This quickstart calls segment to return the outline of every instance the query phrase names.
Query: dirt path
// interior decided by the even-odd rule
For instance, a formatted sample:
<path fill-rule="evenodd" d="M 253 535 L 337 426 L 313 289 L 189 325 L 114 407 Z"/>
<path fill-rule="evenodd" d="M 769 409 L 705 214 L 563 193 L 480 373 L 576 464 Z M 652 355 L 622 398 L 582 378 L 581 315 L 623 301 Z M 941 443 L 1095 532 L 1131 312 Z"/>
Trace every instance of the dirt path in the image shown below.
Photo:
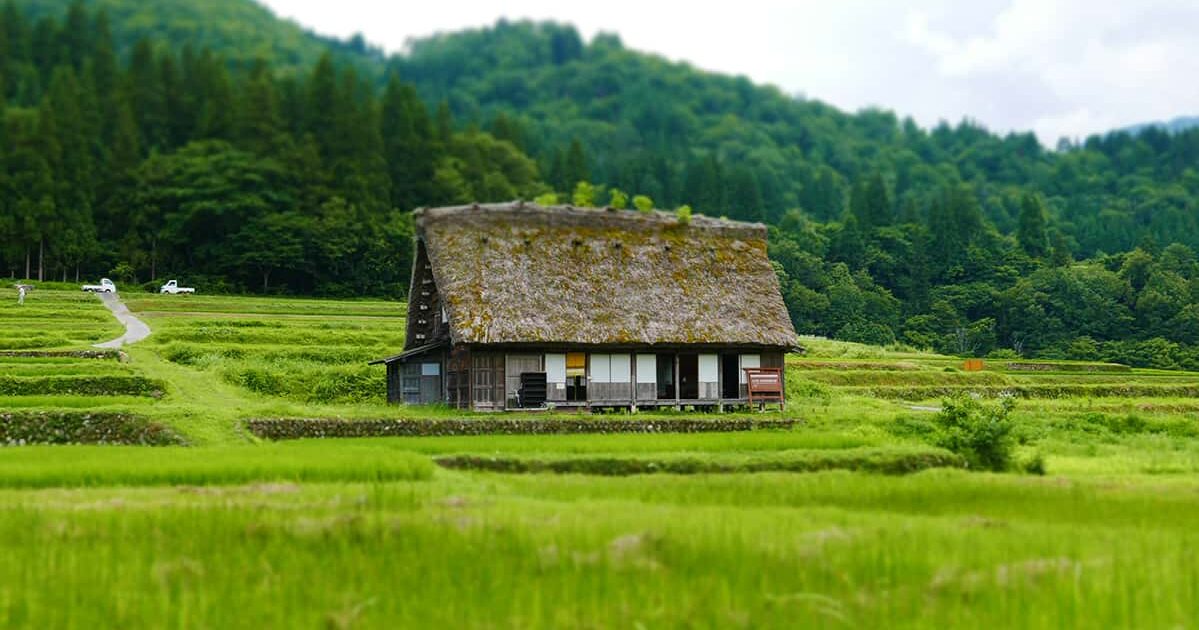
<path fill-rule="evenodd" d="M 120 348 L 125 345 L 134 343 L 143 339 L 151 333 L 150 328 L 142 321 L 133 315 L 116 294 L 106 293 L 97 294 L 105 305 L 114 315 L 119 322 L 125 326 L 126 331 L 124 335 L 113 340 L 93 345 L 98 348 Z"/>

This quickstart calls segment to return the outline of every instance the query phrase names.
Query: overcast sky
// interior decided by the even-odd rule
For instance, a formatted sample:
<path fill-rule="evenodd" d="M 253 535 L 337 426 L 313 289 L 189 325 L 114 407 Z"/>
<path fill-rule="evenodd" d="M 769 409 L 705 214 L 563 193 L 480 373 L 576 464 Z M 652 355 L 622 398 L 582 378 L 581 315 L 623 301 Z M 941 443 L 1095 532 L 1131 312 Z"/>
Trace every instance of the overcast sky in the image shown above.
<path fill-rule="evenodd" d="M 693 2 L 689 3 L 614 0 L 580 3 L 546 0 L 408 2 L 372 0 L 261 0 L 276 12 L 320 33 L 345 37 L 357 32 L 390 52 L 401 51 L 408 38 L 490 24 L 500 17 L 546 19 L 572 23 L 588 38 L 598 31 L 617 32 L 626 45 L 711 70 L 744 75 L 851 111 L 877 105 L 912 117 L 925 126 L 969 117 L 996 131 L 1033 130 L 1050 147 L 1062 136 L 1076 138 L 1117 127 L 1199 113 L 1199 3 L 1194 0 L 908 0 L 904 3 L 867 0 Z"/>

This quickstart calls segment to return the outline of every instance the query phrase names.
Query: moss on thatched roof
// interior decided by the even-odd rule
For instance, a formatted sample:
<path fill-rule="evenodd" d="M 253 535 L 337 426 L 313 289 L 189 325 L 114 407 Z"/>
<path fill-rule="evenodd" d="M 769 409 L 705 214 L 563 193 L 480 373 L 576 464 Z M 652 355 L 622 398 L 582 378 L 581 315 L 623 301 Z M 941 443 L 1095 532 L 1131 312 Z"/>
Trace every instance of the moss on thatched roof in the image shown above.
<path fill-rule="evenodd" d="M 677 344 L 731 344 L 793 347 L 797 338 L 780 294 L 777 278 L 767 257 L 765 226 L 696 216 L 684 226 L 670 213 L 541 206 L 517 202 L 417 210 L 417 233 L 427 251 L 437 286 L 447 308 L 452 343 Z"/>

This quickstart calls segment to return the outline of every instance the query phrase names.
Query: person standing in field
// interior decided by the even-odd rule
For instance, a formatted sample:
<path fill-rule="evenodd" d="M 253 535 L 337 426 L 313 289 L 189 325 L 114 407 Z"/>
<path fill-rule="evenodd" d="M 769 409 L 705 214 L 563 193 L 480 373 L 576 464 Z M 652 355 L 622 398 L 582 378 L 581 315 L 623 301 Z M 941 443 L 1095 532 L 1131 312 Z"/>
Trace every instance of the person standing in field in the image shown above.
<path fill-rule="evenodd" d="M 18 285 L 18 305 L 23 305 L 25 298 L 26 293 L 26 289 L 24 285 Z"/>

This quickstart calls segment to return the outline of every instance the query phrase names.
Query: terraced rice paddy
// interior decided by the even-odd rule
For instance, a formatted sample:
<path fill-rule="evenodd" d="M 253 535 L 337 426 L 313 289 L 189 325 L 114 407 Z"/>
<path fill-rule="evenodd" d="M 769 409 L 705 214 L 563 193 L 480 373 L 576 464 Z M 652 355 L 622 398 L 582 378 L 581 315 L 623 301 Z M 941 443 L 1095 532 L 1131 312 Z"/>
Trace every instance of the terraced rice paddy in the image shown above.
<path fill-rule="evenodd" d="M 129 295 L 125 303 L 154 330 L 149 339 L 104 357 L 16 356 L 12 353 L 85 350 L 122 332 L 97 299 L 73 292 L 38 289 L 24 307 L 0 303 L 0 425 L 15 429 L 136 416 L 187 446 L 20 446 L 0 451 L 0 625 L 16 627 L 388 627 L 441 625 L 455 627 L 1189 627 L 1199 615 L 1198 513 L 1199 375 L 1096 365 L 994 360 L 981 372 L 964 372 L 960 358 L 807 339 L 808 355 L 788 357 L 789 410 L 758 417 L 800 419 L 796 429 L 688 434 L 507 435 L 260 441 L 243 428 L 248 418 L 452 418 L 485 423 L 494 416 L 384 405 L 381 369 L 364 363 L 402 348 L 405 320 L 399 302 L 193 296 Z M 927 443 L 943 393 L 1020 394 L 1015 413 L 1018 460 L 1042 457 L 1047 476 L 964 471 L 958 458 Z"/>

